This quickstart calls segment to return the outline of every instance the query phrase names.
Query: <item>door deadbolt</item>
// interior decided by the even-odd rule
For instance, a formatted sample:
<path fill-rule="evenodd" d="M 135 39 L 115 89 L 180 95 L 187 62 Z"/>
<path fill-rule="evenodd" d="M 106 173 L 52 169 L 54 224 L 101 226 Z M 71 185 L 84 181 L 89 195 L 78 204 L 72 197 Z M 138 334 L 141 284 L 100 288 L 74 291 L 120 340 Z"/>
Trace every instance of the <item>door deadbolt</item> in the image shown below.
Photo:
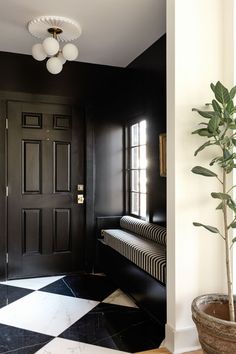
<path fill-rule="evenodd" d="M 78 194 L 77 197 L 77 204 L 84 204 L 84 198 L 83 194 Z"/>
<path fill-rule="evenodd" d="M 84 185 L 82 184 L 78 184 L 77 186 L 77 190 L 81 192 L 84 191 Z"/>

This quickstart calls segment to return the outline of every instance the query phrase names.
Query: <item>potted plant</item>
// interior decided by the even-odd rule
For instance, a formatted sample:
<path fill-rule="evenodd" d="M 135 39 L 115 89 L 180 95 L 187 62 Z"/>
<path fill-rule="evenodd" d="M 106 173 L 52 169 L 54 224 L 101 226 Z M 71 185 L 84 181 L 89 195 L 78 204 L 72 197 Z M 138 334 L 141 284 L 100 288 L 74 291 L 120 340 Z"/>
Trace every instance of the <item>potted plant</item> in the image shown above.
<path fill-rule="evenodd" d="M 236 167 L 236 153 L 234 152 L 236 145 L 236 120 L 234 117 L 236 110 L 233 100 L 236 93 L 236 86 L 229 90 L 218 81 L 215 85 L 211 83 L 211 88 L 214 94 L 214 98 L 210 104 L 206 104 L 208 109 L 204 111 L 194 108 L 204 120 L 200 123 L 202 127 L 191 133 L 199 136 L 206 141 L 194 152 L 195 157 L 201 151 L 214 145 L 215 157 L 209 161 L 210 168 L 206 168 L 201 166 L 195 166 L 192 170 L 193 173 L 210 178 L 216 178 L 219 183 L 219 190 L 211 192 L 211 197 L 218 200 L 216 210 L 222 214 L 222 230 L 210 225 L 206 225 L 199 222 L 193 222 L 194 226 L 201 227 L 222 238 L 222 249 L 225 254 L 225 263 L 226 267 L 228 295 L 214 294 L 200 296 L 193 301 L 192 306 L 192 313 L 193 319 L 198 329 L 199 339 L 204 352 L 210 354 L 231 354 L 236 353 L 236 341 L 235 300 L 233 295 L 232 272 L 232 261 L 231 257 L 233 245 L 236 241 L 232 231 L 236 228 L 236 204 L 232 196 L 233 191 L 236 186 L 232 183 L 232 175 L 233 171 Z M 218 173 L 214 172 L 214 165 L 219 165 Z"/>

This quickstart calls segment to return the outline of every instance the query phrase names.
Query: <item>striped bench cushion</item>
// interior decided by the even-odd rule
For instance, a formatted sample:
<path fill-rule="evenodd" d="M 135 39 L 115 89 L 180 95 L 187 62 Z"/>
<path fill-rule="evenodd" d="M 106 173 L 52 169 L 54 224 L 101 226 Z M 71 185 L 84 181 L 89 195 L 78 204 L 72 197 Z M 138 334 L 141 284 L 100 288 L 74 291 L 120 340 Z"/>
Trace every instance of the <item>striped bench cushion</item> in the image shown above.
<path fill-rule="evenodd" d="M 126 231 L 117 229 L 111 229 L 107 230 L 103 230 L 102 232 L 104 239 L 105 244 L 109 246 L 131 261 L 139 267 L 164 284 L 166 281 L 166 250 L 164 246 L 150 240 L 144 239 L 143 238 Z"/>
<path fill-rule="evenodd" d="M 166 245 L 166 228 L 161 226 L 156 225 L 139 219 L 129 216 L 123 216 L 120 221 L 120 225 L 122 229 L 125 229 L 131 231 L 131 232 L 144 237 L 151 240 L 163 245 Z"/>

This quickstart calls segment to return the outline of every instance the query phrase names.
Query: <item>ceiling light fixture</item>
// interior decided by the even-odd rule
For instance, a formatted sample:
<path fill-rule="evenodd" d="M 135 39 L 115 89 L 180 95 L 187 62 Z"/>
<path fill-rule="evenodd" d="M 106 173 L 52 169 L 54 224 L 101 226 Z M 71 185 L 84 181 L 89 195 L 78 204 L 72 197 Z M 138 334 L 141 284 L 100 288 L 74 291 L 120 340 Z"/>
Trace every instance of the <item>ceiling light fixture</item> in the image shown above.
<path fill-rule="evenodd" d="M 81 34 L 81 29 L 80 25 L 76 22 L 68 18 L 55 16 L 42 16 L 32 20 L 28 24 L 28 30 L 34 37 L 38 38 L 43 39 L 43 42 L 41 43 L 34 44 L 32 48 L 32 54 L 33 58 L 39 61 L 42 61 L 49 57 L 47 61 L 46 66 L 48 71 L 53 74 L 57 74 L 61 72 L 63 65 L 67 60 L 71 61 L 75 60 L 78 56 L 78 48 L 74 44 L 70 43 L 65 44 L 61 50 L 59 42 L 69 42 L 77 39 Z"/>

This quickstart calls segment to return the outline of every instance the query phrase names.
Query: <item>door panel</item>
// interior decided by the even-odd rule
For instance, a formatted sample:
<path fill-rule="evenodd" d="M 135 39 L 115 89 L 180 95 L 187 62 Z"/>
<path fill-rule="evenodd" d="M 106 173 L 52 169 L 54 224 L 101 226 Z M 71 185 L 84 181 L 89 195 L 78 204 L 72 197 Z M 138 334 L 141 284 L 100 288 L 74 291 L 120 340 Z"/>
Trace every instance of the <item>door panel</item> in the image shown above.
<path fill-rule="evenodd" d="M 84 162 L 83 121 L 79 115 L 74 113 L 71 107 L 66 105 L 42 104 L 8 101 L 8 112 L 9 125 L 8 134 L 8 186 L 9 190 L 8 203 L 8 252 L 9 256 L 8 271 L 8 279 L 14 278 L 55 274 L 83 269 L 84 259 L 84 205 L 77 205 L 77 184 L 84 184 Z"/>
<path fill-rule="evenodd" d="M 54 209 L 54 226 L 53 224 L 54 230 L 54 252 L 59 252 L 70 251 L 71 245 L 71 216 L 70 209 Z"/>
<path fill-rule="evenodd" d="M 22 209 L 22 218 L 21 222 L 22 230 L 22 239 L 23 255 L 35 254 L 39 254 L 43 251 L 41 250 L 42 238 L 42 216 L 41 209 Z"/>
<path fill-rule="evenodd" d="M 41 184 L 42 170 L 41 166 L 42 156 L 41 141 L 35 141 L 31 140 L 25 141 L 23 139 L 22 144 L 22 194 L 41 194 Z"/>
<path fill-rule="evenodd" d="M 54 154 L 53 152 L 55 164 L 54 165 L 54 191 L 57 192 L 70 192 L 70 172 L 71 168 L 70 163 L 70 152 L 71 148 L 70 143 L 60 142 L 56 141 L 58 142 L 54 142 Z"/>

